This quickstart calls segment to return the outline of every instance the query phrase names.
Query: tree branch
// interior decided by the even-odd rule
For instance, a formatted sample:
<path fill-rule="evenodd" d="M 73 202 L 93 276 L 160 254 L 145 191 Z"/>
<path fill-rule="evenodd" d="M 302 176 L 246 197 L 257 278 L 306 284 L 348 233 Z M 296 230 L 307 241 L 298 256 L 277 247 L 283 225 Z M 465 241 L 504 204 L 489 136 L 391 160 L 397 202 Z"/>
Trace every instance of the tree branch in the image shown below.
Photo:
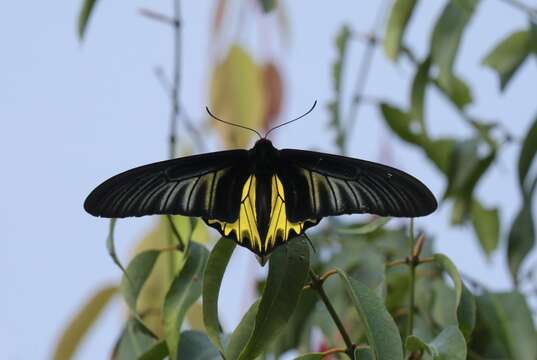
<path fill-rule="evenodd" d="M 356 122 L 359 108 L 362 102 L 366 84 L 369 75 L 375 49 L 377 42 L 377 34 L 382 26 L 384 25 L 384 19 L 390 1 L 384 0 L 379 6 L 374 24 L 367 40 L 367 44 L 363 55 L 352 96 L 348 114 L 346 135 L 346 139 L 352 132 Z M 346 153 L 347 142 L 345 138 L 343 152 Z"/>
<path fill-rule="evenodd" d="M 351 359 L 355 358 L 353 354 L 355 346 L 352 341 L 341 320 L 335 310 L 332 304 L 326 294 L 324 290 L 323 285 L 324 280 L 313 272 L 310 268 L 311 288 L 315 290 L 325 305 L 328 311 L 340 333 L 347 347 L 345 352 Z"/>

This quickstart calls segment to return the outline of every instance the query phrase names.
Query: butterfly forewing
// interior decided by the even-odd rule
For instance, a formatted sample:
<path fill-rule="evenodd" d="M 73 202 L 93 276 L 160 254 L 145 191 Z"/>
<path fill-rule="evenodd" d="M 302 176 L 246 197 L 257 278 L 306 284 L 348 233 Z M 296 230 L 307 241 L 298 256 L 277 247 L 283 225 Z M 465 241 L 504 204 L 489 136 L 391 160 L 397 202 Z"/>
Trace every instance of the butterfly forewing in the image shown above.
<path fill-rule="evenodd" d="M 298 221 L 310 218 L 321 218 L 326 216 L 355 213 L 370 213 L 383 216 L 406 217 L 414 217 L 427 215 L 435 210 L 437 206 L 436 200 L 428 188 L 413 176 L 394 168 L 376 163 L 335 155 L 301 150 L 285 149 L 280 151 L 278 171 L 283 183 L 287 204 L 287 209 L 290 221 Z"/>
<path fill-rule="evenodd" d="M 242 187 L 249 174 L 248 163 L 248 152 L 244 150 L 233 150 L 186 157 L 146 165 L 125 172 L 111 178 L 96 188 L 88 197 L 85 202 L 84 207 L 91 215 L 117 218 L 158 214 L 177 214 L 210 218 L 217 218 L 223 221 L 234 221 L 238 215 Z"/>

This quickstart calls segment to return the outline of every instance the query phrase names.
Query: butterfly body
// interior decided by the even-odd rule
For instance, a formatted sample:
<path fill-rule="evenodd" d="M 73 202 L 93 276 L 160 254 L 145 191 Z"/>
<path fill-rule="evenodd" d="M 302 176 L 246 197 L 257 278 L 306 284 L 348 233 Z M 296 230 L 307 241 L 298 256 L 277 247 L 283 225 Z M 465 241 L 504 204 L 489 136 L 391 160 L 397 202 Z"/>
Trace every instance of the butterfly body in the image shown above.
<path fill-rule="evenodd" d="M 280 245 L 302 234 L 308 228 L 315 225 L 325 216 L 358 213 L 370 213 L 386 216 L 413 217 L 427 215 L 436 209 L 436 200 L 424 184 L 410 175 L 394 168 L 372 162 L 335 155 L 309 151 L 288 149 L 278 150 L 266 138 L 257 141 L 251 150 L 233 150 L 197 155 L 150 164 L 124 172 L 109 179 L 95 189 L 86 200 L 84 207 L 91 215 L 117 218 L 121 217 L 157 214 L 177 214 L 200 217 L 210 226 L 263 258 Z"/>

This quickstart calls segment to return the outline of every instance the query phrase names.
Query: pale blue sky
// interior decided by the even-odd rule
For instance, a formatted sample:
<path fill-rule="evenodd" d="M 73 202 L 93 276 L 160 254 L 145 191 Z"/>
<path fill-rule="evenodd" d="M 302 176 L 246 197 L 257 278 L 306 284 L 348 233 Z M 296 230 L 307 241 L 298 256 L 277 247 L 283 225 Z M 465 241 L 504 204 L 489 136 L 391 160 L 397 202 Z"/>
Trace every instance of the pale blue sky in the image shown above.
<path fill-rule="evenodd" d="M 134 166 L 165 159 L 169 104 L 153 74 L 155 64 L 169 68 L 171 56 L 171 33 L 166 26 L 149 21 L 136 13 L 141 6 L 164 12 L 171 10 L 171 1 L 134 1 L 122 2 L 103 0 L 98 3 L 84 44 L 78 43 L 74 27 L 80 1 L 56 2 L 28 1 L 3 2 L 0 7 L 0 120 L 2 125 L 0 150 L 3 172 L 1 183 L 0 223 L 7 248 L 0 257 L 0 276 L 5 295 L 1 297 L 0 346 L 9 359 L 48 359 L 59 332 L 82 302 L 99 286 L 118 281 L 120 274 L 107 255 L 104 244 L 108 222 L 90 216 L 83 211 L 82 202 L 92 188 L 107 177 Z M 282 55 L 288 95 L 283 118 L 288 118 L 305 110 L 317 98 L 321 104 L 312 115 L 276 134 L 273 140 L 278 147 L 310 148 L 331 151 L 333 134 L 326 130 L 327 114 L 324 105 L 332 96 L 329 67 L 335 55 L 333 44 L 334 35 L 344 20 L 362 32 L 370 29 L 376 2 L 335 3 L 302 1 L 287 2 L 291 28 L 291 48 Z M 495 74 L 479 65 L 483 56 L 499 38 L 527 24 L 526 17 L 499 0 L 481 1 L 481 7 L 464 40 L 456 68 L 474 87 L 475 104 L 471 108 L 471 113 L 486 119 L 498 119 L 517 136 L 522 134 L 536 113 L 535 100 L 537 72 L 534 59 L 525 63 L 504 94 L 500 94 Z M 202 117 L 206 100 L 210 16 L 214 1 L 183 1 L 184 37 L 182 101 L 195 119 Z M 448 230 L 449 205 L 417 223 L 437 235 L 436 249 L 449 255 L 461 269 L 494 289 L 507 289 L 510 284 L 503 257 L 496 254 L 489 262 L 484 258 L 469 229 Z M 516 187 L 515 164 L 518 146 L 510 146 L 477 191 L 486 205 L 501 204 L 503 230 L 504 234 L 520 201 Z M 404 105 L 412 70 L 408 65 L 392 66 L 378 51 L 368 84 L 368 93 Z M 364 106 L 352 136 L 350 155 L 378 161 L 382 142 L 391 139 L 376 109 Z M 77 356 L 78 360 L 107 357 L 118 333 L 122 317 L 120 301 L 115 301 Z M 392 140 L 392 164 L 412 173 L 429 185 L 438 197 L 445 186 L 443 180 L 418 152 L 397 140 Z M 426 53 L 430 27 L 444 1 L 421 1 L 407 36 L 420 56 Z M 428 96 L 427 112 L 434 134 L 465 134 L 469 131 L 440 96 Z M 120 221 L 117 231 L 119 253 L 124 260 L 134 243 L 155 219 L 144 218 Z M 243 269 L 252 260 L 242 252 L 234 262 L 235 290 L 245 276 Z M 363 45 L 354 45 L 350 55 L 350 74 L 346 85 L 352 86 Z M 229 281 L 223 302 L 234 304 Z M 236 324 L 238 307 L 223 322 Z"/>

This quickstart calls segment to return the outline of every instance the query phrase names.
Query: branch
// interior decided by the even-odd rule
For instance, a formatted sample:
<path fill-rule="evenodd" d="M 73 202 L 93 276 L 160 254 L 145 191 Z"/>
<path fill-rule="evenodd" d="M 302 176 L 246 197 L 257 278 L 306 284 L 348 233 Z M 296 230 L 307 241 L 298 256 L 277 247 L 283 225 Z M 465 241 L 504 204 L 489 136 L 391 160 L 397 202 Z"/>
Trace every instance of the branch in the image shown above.
<path fill-rule="evenodd" d="M 410 284 L 409 307 L 408 320 L 407 337 L 412 335 L 413 331 L 414 313 L 415 291 L 415 272 L 419 259 L 419 255 L 414 256 L 414 251 L 416 247 L 414 236 L 414 223 L 413 219 L 410 220 L 409 237 L 409 248 L 411 260 L 409 265 L 410 267 Z"/>
<path fill-rule="evenodd" d="M 352 360 L 355 356 L 353 355 L 355 346 L 352 341 L 341 320 L 337 314 L 332 304 L 326 294 L 324 290 L 323 285 L 324 280 L 313 272 L 310 268 L 310 276 L 312 280 L 310 284 L 312 289 L 316 291 L 321 299 L 325 305 L 329 313 L 337 327 L 347 347 L 345 352 Z M 326 279 L 329 275 L 324 278 Z"/>
<path fill-rule="evenodd" d="M 174 158 L 176 154 L 176 142 L 177 122 L 180 112 L 179 102 L 181 73 L 181 35 L 180 12 L 180 0 L 174 0 L 174 14 L 173 19 L 175 20 L 173 24 L 174 35 L 173 38 L 174 45 L 173 58 L 173 73 L 171 93 L 171 109 L 169 135 L 169 158 Z M 169 217 L 170 223 L 170 227 L 168 231 L 168 245 L 172 246 L 174 241 L 173 240 L 174 230 L 176 237 L 178 233 L 173 224 L 171 217 Z M 172 279 L 175 273 L 175 265 L 176 259 L 173 253 L 170 253 L 170 267 L 169 269 Z M 179 236 L 180 241 L 184 249 L 184 244 Z"/>
<path fill-rule="evenodd" d="M 362 102 L 366 84 L 369 75 L 375 49 L 377 42 L 377 34 L 382 26 L 384 25 L 384 19 L 390 1 L 384 0 L 380 5 L 376 15 L 376 18 L 371 31 L 367 39 L 367 44 L 363 55 L 351 100 L 348 116 L 347 124 L 346 137 L 352 134 L 353 129 L 356 122 L 359 108 Z M 347 141 L 343 142 L 347 147 Z M 347 149 L 343 149 L 345 153 Z"/>

